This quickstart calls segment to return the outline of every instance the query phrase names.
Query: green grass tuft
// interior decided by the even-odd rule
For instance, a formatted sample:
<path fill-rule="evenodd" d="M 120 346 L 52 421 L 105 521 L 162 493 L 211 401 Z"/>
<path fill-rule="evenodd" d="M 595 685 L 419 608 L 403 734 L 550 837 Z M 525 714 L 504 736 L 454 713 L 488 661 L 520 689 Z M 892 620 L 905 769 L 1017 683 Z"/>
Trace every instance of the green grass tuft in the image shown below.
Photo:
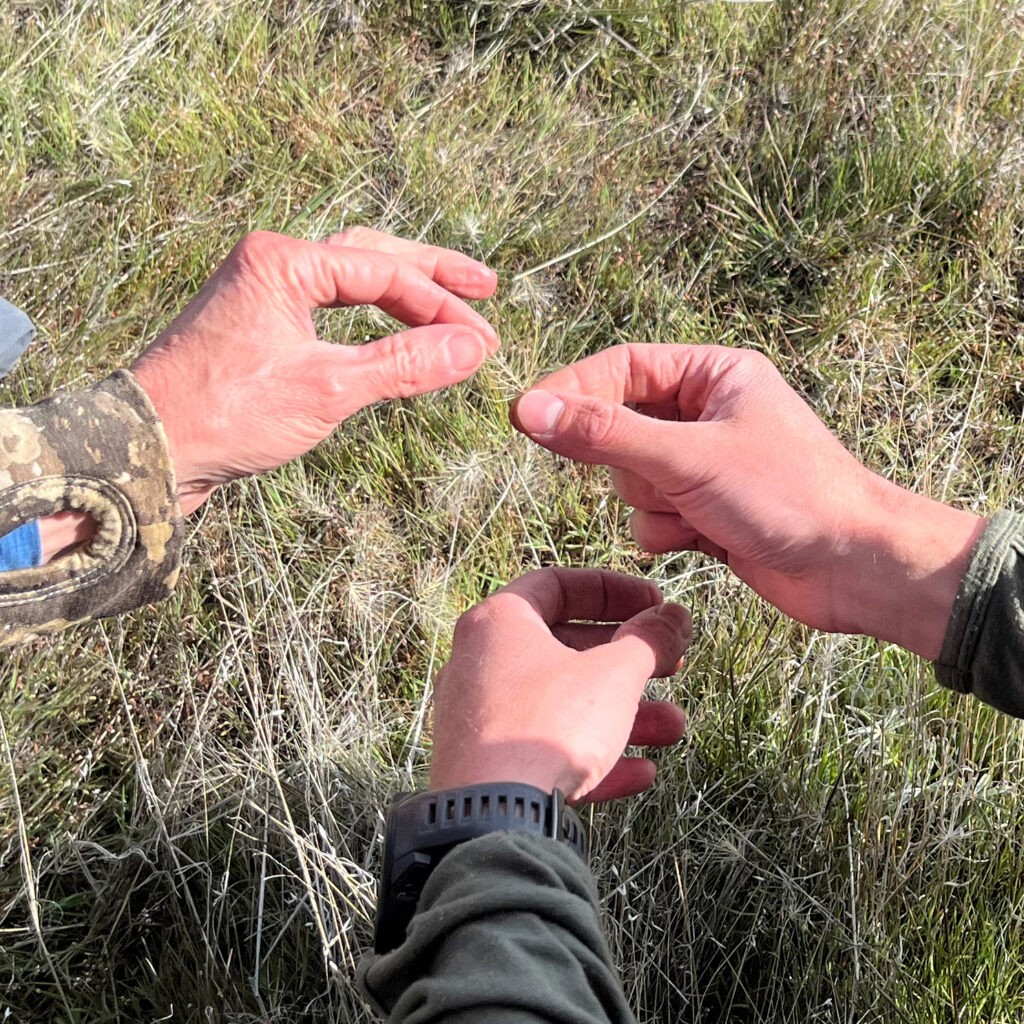
<path fill-rule="evenodd" d="M 420 778 L 430 744 L 430 682 L 446 656 L 456 616 L 499 584 L 535 566 L 598 564 L 648 575 L 693 609 L 698 634 L 683 674 L 651 689 L 681 699 L 689 712 L 689 738 L 661 759 L 661 782 L 649 797 L 593 813 L 597 867 L 612 946 L 640 1021 L 973 1023 L 1022 1019 L 1024 745 L 1018 724 L 940 691 L 919 659 L 867 640 L 820 635 L 787 621 L 700 555 L 650 559 L 636 552 L 602 472 L 561 463 L 509 431 L 507 403 L 545 371 L 621 341 L 724 343 L 765 351 L 860 458 L 897 481 L 978 511 L 1020 507 L 1024 264 L 1024 21 L 1004 0 L 859 0 L 802 4 L 502 2 L 174 3 L 35 0 L 0 5 L 0 293 L 28 309 L 42 330 L 34 350 L 2 387 L 4 402 L 27 402 L 121 366 L 183 305 L 245 230 L 265 228 L 314 237 L 359 222 L 468 251 L 500 272 L 499 296 L 481 306 L 503 335 L 502 352 L 472 381 L 445 394 L 363 412 L 300 464 L 224 490 L 192 524 L 184 584 L 166 605 L 4 655 L 0 691 L 0 1013 L 22 1022 L 369 1020 L 353 988 L 354 962 L 369 943 L 382 809 L 389 793 Z M 320 319 L 326 337 L 352 343 L 387 329 L 382 317 L 358 310 Z"/>

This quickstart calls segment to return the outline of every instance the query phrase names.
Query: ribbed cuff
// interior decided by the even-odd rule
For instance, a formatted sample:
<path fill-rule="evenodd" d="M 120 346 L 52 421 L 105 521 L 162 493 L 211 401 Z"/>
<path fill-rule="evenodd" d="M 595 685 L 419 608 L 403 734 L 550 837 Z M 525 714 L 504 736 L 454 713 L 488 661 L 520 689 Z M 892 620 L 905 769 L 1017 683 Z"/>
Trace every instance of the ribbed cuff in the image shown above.
<path fill-rule="evenodd" d="M 1024 717 L 1024 538 L 1024 516 L 1001 511 L 996 514 L 974 547 L 968 568 L 958 589 L 939 659 L 935 664 L 936 677 L 941 684 L 960 693 L 970 693 L 997 708 L 1018 717 Z"/>
<path fill-rule="evenodd" d="M 1001 512 L 996 514 L 973 548 L 967 570 L 958 589 L 939 658 L 935 665 L 937 677 L 942 684 L 960 693 L 970 693 L 972 689 L 971 670 L 996 581 L 1013 539 L 1020 532 L 1021 524 L 1017 517 L 1009 513 Z"/>

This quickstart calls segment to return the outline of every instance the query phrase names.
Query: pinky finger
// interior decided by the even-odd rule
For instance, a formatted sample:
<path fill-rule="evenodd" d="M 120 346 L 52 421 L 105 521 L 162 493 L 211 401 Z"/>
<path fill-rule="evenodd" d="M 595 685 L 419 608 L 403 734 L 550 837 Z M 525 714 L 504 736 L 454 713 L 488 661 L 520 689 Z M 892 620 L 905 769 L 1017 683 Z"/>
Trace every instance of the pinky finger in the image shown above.
<path fill-rule="evenodd" d="M 630 531 L 635 541 L 646 551 L 656 554 L 678 551 L 699 551 L 728 564 L 728 552 L 695 529 L 679 515 L 635 509 L 629 517 Z"/>
<path fill-rule="evenodd" d="M 593 803 L 634 796 L 644 792 L 653 785 L 656 775 L 656 767 L 651 760 L 644 758 L 621 757 L 605 778 L 592 790 L 581 798 L 580 802 Z"/>
<path fill-rule="evenodd" d="M 682 709 L 672 702 L 657 700 L 643 700 L 639 704 L 629 739 L 630 745 L 667 747 L 676 744 L 684 736 L 686 728 L 686 716 Z"/>

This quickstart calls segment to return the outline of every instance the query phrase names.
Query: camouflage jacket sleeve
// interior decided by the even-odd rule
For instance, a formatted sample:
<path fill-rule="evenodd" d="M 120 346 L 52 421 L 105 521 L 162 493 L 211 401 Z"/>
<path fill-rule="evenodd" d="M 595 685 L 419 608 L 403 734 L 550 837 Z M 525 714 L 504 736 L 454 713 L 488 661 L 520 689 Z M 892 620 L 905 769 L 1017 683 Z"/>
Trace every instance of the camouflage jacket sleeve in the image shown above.
<path fill-rule="evenodd" d="M 961 693 L 971 693 L 992 706 L 1017 717 L 1024 717 L 1024 516 L 1002 512 L 996 514 L 976 544 L 966 573 L 960 585 L 935 671 L 941 683 Z"/>
<path fill-rule="evenodd" d="M 96 537 L 89 545 L 42 567 L 0 573 L 0 647 L 89 619 L 107 616 L 162 599 L 172 591 L 179 571 L 183 531 L 174 475 L 163 427 L 148 397 L 129 371 L 121 371 L 82 391 L 57 395 L 30 407 L 0 410 L 0 534 L 56 512 L 74 510 L 88 513 L 97 523 Z"/>

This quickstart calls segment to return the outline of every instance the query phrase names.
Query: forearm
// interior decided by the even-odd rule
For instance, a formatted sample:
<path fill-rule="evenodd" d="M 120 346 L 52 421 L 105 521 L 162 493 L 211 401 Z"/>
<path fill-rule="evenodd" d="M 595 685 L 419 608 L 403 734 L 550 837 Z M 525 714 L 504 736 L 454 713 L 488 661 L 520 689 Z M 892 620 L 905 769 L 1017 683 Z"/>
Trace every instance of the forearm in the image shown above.
<path fill-rule="evenodd" d="M 531 1022 L 586 1024 L 626 1024 L 634 1019 L 627 1005 L 600 930 L 592 881 L 579 856 L 552 840 L 500 831 L 459 846 L 446 856 L 426 884 L 404 943 L 392 952 L 366 961 L 360 966 L 360 986 L 372 1005 L 393 1024 L 468 1024 L 483 1020 L 504 1024 L 527 1024 Z"/>
<path fill-rule="evenodd" d="M 905 490 L 876 477 L 873 492 L 852 538 L 850 564 L 842 567 L 847 592 L 836 595 L 838 604 L 845 605 L 851 620 L 852 631 L 895 643 L 932 661 L 938 658 L 957 592 L 967 569 L 972 551 L 989 520 Z"/>
<path fill-rule="evenodd" d="M 847 616 L 846 629 L 896 643 L 935 662 L 936 676 L 943 685 L 962 693 L 969 693 L 1012 716 L 1024 716 L 1024 517 L 1001 511 L 991 520 L 924 498 L 879 479 L 875 492 L 860 516 L 861 528 L 854 531 L 847 560 L 837 578 L 848 583 L 835 599 Z"/>

